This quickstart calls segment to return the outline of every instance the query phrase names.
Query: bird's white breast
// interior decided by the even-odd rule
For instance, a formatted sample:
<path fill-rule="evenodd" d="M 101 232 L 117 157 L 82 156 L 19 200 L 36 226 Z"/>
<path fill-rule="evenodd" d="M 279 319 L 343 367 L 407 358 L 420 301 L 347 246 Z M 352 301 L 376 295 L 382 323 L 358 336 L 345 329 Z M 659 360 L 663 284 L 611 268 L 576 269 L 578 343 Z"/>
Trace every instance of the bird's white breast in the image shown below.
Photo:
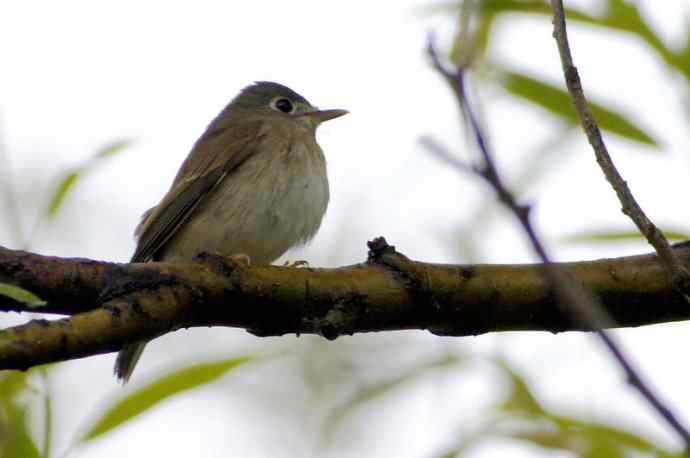
<path fill-rule="evenodd" d="M 321 150 L 314 140 L 309 142 L 294 142 L 284 151 L 258 151 L 228 175 L 194 211 L 190 218 L 170 241 L 164 252 L 163 259 L 169 261 L 189 260 L 203 251 L 225 255 L 246 254 L 256 263 L 270 263 L 292 247 L 304 243 L 314 236 L 320 225 L 329 201 L 329 191 L 325 161 Z"/>

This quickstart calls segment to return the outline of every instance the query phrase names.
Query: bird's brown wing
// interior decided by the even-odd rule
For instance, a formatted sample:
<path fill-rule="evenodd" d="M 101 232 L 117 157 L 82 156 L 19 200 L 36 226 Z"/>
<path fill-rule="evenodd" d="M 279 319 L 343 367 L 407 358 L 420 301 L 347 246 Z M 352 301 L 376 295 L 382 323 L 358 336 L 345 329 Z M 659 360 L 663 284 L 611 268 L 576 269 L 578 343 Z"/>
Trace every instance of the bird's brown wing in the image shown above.
<path fill-rule="evenodd" d="M 263 136 L 261 129 L 262 123 L 258 121 L 244 124 L 240 127 L 229 128 L 218 132 L 207 132 L 195 145 L 190 155 L 183 165 L 184 173 L 180 173 L 164 198 L 142 221 L 138 244 L 131 262 L 144 262 L 153 260 L 165 244 L 190 217 L 195 209 L 210 192 L 230 173 L 242 164 L 255 151 Z"/>

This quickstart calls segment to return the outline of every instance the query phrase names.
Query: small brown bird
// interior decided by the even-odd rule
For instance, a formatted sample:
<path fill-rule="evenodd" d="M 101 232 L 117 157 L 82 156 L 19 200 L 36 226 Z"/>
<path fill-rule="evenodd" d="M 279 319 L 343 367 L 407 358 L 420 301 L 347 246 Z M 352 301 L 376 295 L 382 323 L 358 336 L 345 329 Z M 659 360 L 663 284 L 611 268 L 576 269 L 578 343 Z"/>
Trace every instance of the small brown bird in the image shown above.
<path fill-rule="evenodd" d="M 285 86 L 271 82 L 258 82 L 243 89 L 211 123 L 195 144 L 176 176 L 169 190 L 158 205 L 145 212 L 135 232 L 138 243 L 131 262 L 165 261 L 174 262 L 189 261 L 203 251 L 228 256 L 241 254 L 248 256 L 253 263 L 264 264 L 272 262 L 292 247 L 306 242 L 314 236 L 320 225 L 329 201 L 329 188 L 324 155 L 315 138 L 315 130 L 322 122 L 347 114 L 346 110 L 318 110 L 304 98 Z M 116 360 L 115 375 L 124 382 L 128 381 L 147 341 L 124 346 Z"/>

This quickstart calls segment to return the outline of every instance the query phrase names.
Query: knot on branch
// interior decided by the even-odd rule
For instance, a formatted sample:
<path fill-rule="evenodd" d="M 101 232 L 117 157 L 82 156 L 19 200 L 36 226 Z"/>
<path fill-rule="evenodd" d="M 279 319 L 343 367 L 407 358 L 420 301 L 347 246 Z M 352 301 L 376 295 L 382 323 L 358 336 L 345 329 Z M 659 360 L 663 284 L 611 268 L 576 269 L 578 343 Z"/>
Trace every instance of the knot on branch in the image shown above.
<path fill-rule="evenodd" d="M 352 335 L 356 332 L 358 319 L 363 312 L 362 308 L 364 297 L 355 293 L 344 296 L 333 305 L 323 316 L 311 317 L 306 317 L 301 321 L 306 327 L 314 330 L 314 332 L 329 340 L 334 340 L 342 335 Z"/>
<path fill-rule="evenodd" d="M 369 248 L 367 263 L 371 265 L 381 265 L 399 274 L 405 279 L 414 284 L 414 286 L 420 286 L 422 283 L 418 277 L 424 273 L 424 269 L 420 269 L 417 264 L 402 254 L 396 251 L 395 246 L 389 245 L 384 237 L 378 237 L 373 240 L 366 243 Z"/>
<path fill-rule="evenodd" d="M 367 245 L 369 249 L 367 263 L 370 264 L 376 264 L 381 263 L 385 255 L 398 254 L 395 249 L 395 246 L 388 245 L 387 240 L 381 236 L 367 242 Z"/>
<path fill-rule="evenodd" d="M 422 315 L 425 323 L 424 327 L 428 327 L 428 323 L 433 323 L 440 308 L 434 297 L 428 272 L 425 264 L 415 262 L 395 250 L 395 246 L 389 245 L 384 237 L 378 237 L 368 242 L 369 252 L 367 263 L 371 265 L 380 265 L 385 267 L 401 278 L 406 289 L 423 311 Z"/>

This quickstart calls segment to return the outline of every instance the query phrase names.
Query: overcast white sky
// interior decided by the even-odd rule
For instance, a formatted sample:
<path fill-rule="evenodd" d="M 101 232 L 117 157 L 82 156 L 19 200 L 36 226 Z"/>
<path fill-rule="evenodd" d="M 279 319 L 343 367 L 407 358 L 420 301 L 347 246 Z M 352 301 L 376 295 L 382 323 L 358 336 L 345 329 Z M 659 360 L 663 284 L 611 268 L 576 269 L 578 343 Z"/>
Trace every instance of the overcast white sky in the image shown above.
<path fill-rule="evenodd" d="M 141 212 L 158 201 L 193 142 L 217 113 L 243 86 L 260 79 L 285 83 L 320 107 L 349 109 L 350 115 L 321 127 L 318 138 L 328 158 L 333 200 L 320 233 L 309 248 L 290 255 L 319 266 L 361 262 L 366 256 L 365 241 L 382 234 L 411 258 L 439 262 L 463 262 L 457 251 L 449 248 L 465 215 L 474 211 L 489 189 L 436 163 L 416 142 L 420 134 L 432 134 L 460 152 L 464 147 L 454 104 L 446 87 L 428 67 L 423 51 L 428 30 L 439 29 L 443 38 L 453 27 L 449 16 L 421 14 L 430 1 L 369 1 L 121 2 L 17 1 L 0 4 L 0 135 L 10 162 L 0 174 L 11 173 L 22 206 L 21 225 L 30 229 L 58 173 L 87 159 L 101 144 L 116 138 L 133 138 L 136 144 L 80 182 L 54 227 L 40 233 L 33 247 L 43 253 L 126 261 L 134 246 L 131 234 Z M 689 229 L 683 209 L 688 180 L 688 125 L 680 102 L 668 99 L 674 79 L 634 39 L 607 36 L 590 28 L 576 28 L 570 37 L 587 91 L 631 114 L 664 142 L 663 155 L 615 138 L 609 139 L 614 158 L 651 217 L 665 225 Z M 297 438 L 304 431 L 290 423 L 273 425 L 284 434 L 268 436 L 247 425 L 266 418 L 246 413 L 254 380 L 251 375 L 225 386 L 221 407 L 207 404 L 217 398 L 198 394 L 169 404 L 118 433 L 70 456 L 86 457 L 145 456 L 153 452 L 165 456 L 305 456 L 313 452 Z M 579 334 L 553 336 L 522 333 L 460 340 L 471 351 L 503 354 L 529 371 L 545 400 L 602 419 L 612 415 L 623 424 L 653 432 L 672 445 L 672 437 L 628 389 L 592 340 Z M 562 148 L 569 155 L 529 197 L 537 203 L 538 221 L 549 241 L 591 226 L 627 226 L 581 135 Z M 618 333 L 638 362 L 690 422 L 689 374 L 671 350 L 687 346 L 687 324 L 650 327 Z M 524 160 L 523 152 L 558 134 L 560 126 L 529 107 L 512 104 L 494 88 L 481 94 L 493 144 L 509 177 Z M 423 406 L 431 399 L 464 397 L 454 388 L 471 381 L 454 380 L 412 393 L 405 401 L 419 406 L 384 411 L 397 420 L 391 436 L 417 438 L 380 445 L 362 437 L 358 456 L 387 456 L 422 456 L 439 444 L 438 426 Z M 58 372 L 57 383 L 64 392 L 58 406 L 67 419 L 59 428 L 58 451 L 105 397 L 119 392 L 110 374 L 112 355 L 67 363 Z M 491 57 L 560 82 L 560 67 L 548 22 L 514 18 L 498 39 Z M 170 367 L 179 358 L 192 362 L 195 349 L 230 355 L 264 344 L 238 330 L 197 330 L 170 335 L 148 349 L 143 364 L 156 368 Z M 525 262 L 533 259 L 510 219 L 491 225 L 478 241 L 481 262 Z M 665 39 L 679 40 L 690 2 L 643 2 Z M 641 244 L 590 248 L 560 246 L 555 256 L 560 260 L 620 255 L 648 250 Z M 439 339 L 417 334 L 390 341 L 391 345 L 408 345 L 431 352 Z M 332 345 L 365 347 L 371 339 L 355 337 Z M 0 226 L 0 244 L 13 246 L 12 234 Z M 309 402 L 307 393 L 284 392 L 294 402 Z M 353 451 L 334 448 L 327 456 L 347 456 Z M 303 339 L 290 348 L 322 344 Z M 510 450 L 532 457 L 535 450 Z M 387 423 L 381 418 L 372 420 L 378 429 Z M 474 456 L 496 456 L 489 449 Z M 482 392 L 481 385 L 462 389 Z M 285 447 L 260 445 L 272 441 Z"/>

